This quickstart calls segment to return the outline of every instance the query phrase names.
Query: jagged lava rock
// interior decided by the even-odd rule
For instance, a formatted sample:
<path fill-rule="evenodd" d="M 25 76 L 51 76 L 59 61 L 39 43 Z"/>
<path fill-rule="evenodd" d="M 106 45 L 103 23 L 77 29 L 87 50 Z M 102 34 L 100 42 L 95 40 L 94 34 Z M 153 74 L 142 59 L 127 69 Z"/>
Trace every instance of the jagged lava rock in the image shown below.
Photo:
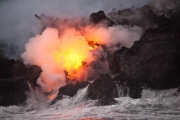
<path fill-rule="evenodd" d="M 82 89 L 88 86 L 89 84 L 89 82 L 87 81 L 83 81 L 81 82 L 77 82 L 74 84 L 70 83 L 60 88 L 59 87 L 59 91 L 57 95 L 57 97 L 50 103 L 53 104 L 57 102 L 57 101 L 62 99 L 64 94 L 65 95 L 72 97 L 78 92 L 78 90 Z"/>
<path fill-rule="evenodd" d="M 129 48 L 124 47 L 123 46 L 120 50 L 116 51 L 112 54 L 107 57 L 107 62 L 108 60 L 109 67 L 113 73 L 117 73 L 121 72 L 121 68 L 119 67 L 120 65 L 120 61 L 119 63 L 120 59 L 120 56 L 124 51 L 128 49 Z"/>
<path fill-rule="evenodd" d="M 136 42 L 129 50 L 126 50 L 122 55 L 121 53 L 120 62 L 120 66 L 123 71 L 136 80 L 135 82 L 140 83 L 144 83 L 148 84 L 150 88 L 155 89 L 163 89 L 174 88 L 180 86 L 180 55 L 180 46 L 179 41 L 180 37 L 179 30 L 172 27 L 164 27 L 166 28 L 162 28 L 148 29 L 141 38 L 140 41 Z"/>
<path fill-rule="evenodd" d="M 27 81 L 31 86 L 31 87 L 35 89 L 36 87 L 40 87 L 37 83 L 37 79 L 38 79 L 42 71 L 40 67 L 35 65 L 29 65 L 27 66 L 26 67 L 26 74 L 24 76 L 27 80 Z"/>
<path fill-rule="evenodd" d="M 118 95 L 116 86 L 111 77 L 112 76 L 106 75 L 101 75 L 100 77 L 96 79 L 93 83 L 88 86 L 88 92 L 87 97 L 93 100 L 97 100 L 99 101 L 95 104 L 98 105 L 110 105 L 116 103 L 114 99 L 114 97 L 117 97 Z"/>
<path fill-rule="evenodd" d="M 180 25 L 178 21 L 180 20 L 180 10 L 176 10 L 176 12 L 169 12 L 168 18 L 164 15 L 158 16 L 153 12 L 149 6 L 144 7 L 139 9 L 139 12 L 147 13 L 147 17 L 150 17 L 151 22 L 156 24 L 157 28 L 148 28 L 138 42 L 137 40 L 132 47 L 128 49 L 123 48 L 117 51 L 113 54 L 107 57 L 110 68 L 112 72 L 118 74 L 115 81 L 120 81 L 121 84 L 126 83 L 127 87 L 129 87 L 129 97 L 136 98 L 141 97 L 140 93 L 143 88 L 159 89 L 163 89 L 176 88 L 180 86 L 180 29 Z M 134 14 L 135 11 L 131 11 L 129 8 L 125 10 L 119 11 L 119 14 L 123 15 L 127 14 L 127 16 Z"/>
<path fill-rule="evenodd" d="M 42 71 L 40 67 L 32 65 L 26 66 L 24 65 L 22 61 L 19 60 L 9 59 L 4 56 L 2 52 L 0 54 L 0 106 L 18 105 L 26 102 L 27 97 L 25 93 L 29 90 L 28 82 L 30 84 L 32 88 L 38 87 L 37 82 L 37 80 L 40 75 Z"/>
<path fill-rule="evenodd" d="M 112 79 L 109 75 L 102 75 L 91 84 L 87 81 L 78 82 L 74 84 L 72 84 L 70 83 L 64 86 L 59 89 L 59 92 L 57 96 L 51 103 L 51 105 L 55 103 L 63 98 L 63 95 L 66 95 L 72 97 L 77 93 L 77 91 L 88 86 L 87 94 L 87 98 L 89 98 L 93 100 L 98 100 L 96 104 L 97 105 L 110 105 L 116 103 L 116 100 L 115 102 L 114 97 L 117 97 L 117 89 L 115 84 Z"/>
<path fill-rule="evenodd" d="M 25 66 L 22 61 L 18 60 L 10 59 L 10 60 L 6 58 L 2 59 L 4 60 L 0 60 L 0 79 L 9 79 L 22 77 L 26 78 L 26 80 L 30 83 L 33 88 L 39 85 L 37 85 L 37 80 L 40 75 L 42 71 L 40 67 L 33 65 L 31 65 Z"/>
<path fill-rule="evenodd" d="M 101 11 L 100 9 L 100 11 L 96 13 L 92 13 L 90 16 L 90 23 L 95 24 L 103 23 L 108 26 L 112 26 L 116 24 L 105 15 L 104 11 Z"/>

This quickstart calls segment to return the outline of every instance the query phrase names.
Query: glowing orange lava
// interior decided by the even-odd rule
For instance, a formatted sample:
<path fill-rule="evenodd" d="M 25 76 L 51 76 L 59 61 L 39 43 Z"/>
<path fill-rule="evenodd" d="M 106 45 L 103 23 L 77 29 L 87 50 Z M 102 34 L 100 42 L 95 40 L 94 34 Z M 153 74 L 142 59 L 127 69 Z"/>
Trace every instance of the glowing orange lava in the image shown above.
<path fill-rule="evenodd" d="M 75 72 L 79 70 L 78 69 L 83 65 L 83 62 L 85 58 L 86 57 L 82 55 L 82 54 L 74 52 L 67 52 L 64 54 L 58 53 L 56 56 L 57 61 L 62 61 L 60 60 L 64 61 L 64 65 L 63 63 L 64 68 L 66 68 L 67 74 L 69 79 L 73 79 L 75 75 Z"/>
<path fill-rule="evenodd" d="M 79 77 L 75 75 L 77 74 L 75 73 L 80 72 L 81 68 L 83 65 L 91 63 L 94 59 L 91 50 L 97 47 L 93 45 L 95 43 L 91 43 L 91 45 L 89 45 L 89 44 L 84 36 L 80 34 L 76 31 L 72 30 L 68 30 L 66 34 L 74 37 L 63 37 L 59 40 L 60 42 L 60 44 L 58 44 L 58 48 L 55 51 L 53 56 L 55 56 L 55 60 L 57 65 L 59 65 L 59 68 L 63 68 L 63 70 L 67 72 L 68 78 L 72 80 L 75 77 Z M 92 49 L 89 48 L 92 47 Z"/>
<path fill-rule="evenodd" d="M 48 99 L 51 100 L 55 99 L 57 95 L 55 94 L 51 95 L 50 96 L 49 94 Z"/>

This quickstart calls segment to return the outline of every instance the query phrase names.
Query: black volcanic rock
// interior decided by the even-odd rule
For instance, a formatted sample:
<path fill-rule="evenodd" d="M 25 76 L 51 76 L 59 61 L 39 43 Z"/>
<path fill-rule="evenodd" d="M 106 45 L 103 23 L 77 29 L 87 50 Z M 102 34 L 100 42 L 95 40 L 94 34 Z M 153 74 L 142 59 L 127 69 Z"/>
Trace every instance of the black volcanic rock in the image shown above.
<path fill-rule="evenodd" d="M 96 104 L 97 105 L 111 105 L 116 103 L 117 102 L 113 99 L 119 97 L 120 97 L 118 93 L 118 87 L 117 89 L 118 85 L 122 92 L 123 90 L 123 96 L 121 97 L 126 97 L 128 95 L 132 98 L 134 99 L 141 98 L 141 94 L 142 90 L 141 86 L 136 83 L 132 80 L 135 80 L 126 74 L 127 73 L 121 72 L 119 75 L 113 78 L 110 77 L 112 76 L 106 75 L 102 75 L 98 78 L 91 84 L 90 84 L 88 88 L 88 92 L 87 97 L 93 100 L 98 100 Z"/>
<path fill-rule="evenodd" d="M 93 83 L 89 85 L 88 90 L 88 95 L 87 95 L 90 99 L 94 100 L 103 98 L 105 96 L 112 97 L 117 96 L 117 91 L 116 86 L 112 79 L 109 75 L 101 75 L 100 77 L 96 79 Z"/>
<path fill-rule="evenodd" d="M 141 90 L 144 88 L 159 89 L 163 89 L 176 88 L 180 86 L 180 29 L 180 25 L 178 21 L 180 20 L 180 10 L 176 10 L 175 14 L 174 12 L 169 12 L 168 17 L 164 15 L 158 16 L 151 10 L 146 6 L 139 11 L 148 12 L 147 16 L 151 16 L 151 21 L 157 25 L 157 28 L 151 28 L 147 29 L 138 42 L 137 40 L 132 47 L 128 49 L 121 49 L 113 54 L 108 56 L 108 61 L 111 71 L 119 75 L 113 79 L 116 81 L 120 81 L 121 84 L 125 83 L 129 89 L 129 96 L 133 98 L 137 98 L 141 97 Z M 119 14 L 128 16 L 134 14 L 135 11 L 132 11 L 129 9 L 123 11 L 119 11 Z"/>
<path fill-rule="evenodd" d="M 180 7 L 179 5 L 176 9 L 165 11 L 161 11 L 161 14 L 158 14 L 156 10 L 154 10 L 154 6 L 148 5 L 144 5 L 143 7 L 137 8 L 128 8 L 121 10 L 117 11 L 113 11 L 107 14 L 109 18 L 115 22 L 116 24 L 121 25 L 135 26 L 139 26 L 140 27 L 145 29 L 143 30 L 147 30 L 149 28 L 161 27 L 166 26 L 176 26 L 177 24 L 180 25 L 179 20 L 180 16 L 179 11 L 180 13 Z M 163 7 L 165 7 L 164 5 Z"/>
<path fill-rule="evenodd" d="M 29 90 L 28 82 L 30 84 L 32 88 L 39 87 L 37 84 L 37 80 L 40 75 L 42 71 L 40 67 L 32 65 L 30 66 L 25 66 L 22 61 L 18 60 L 10 59 L 4 57 L 3 52 L 0 52 L 0 106 L 18 105 L 26 102 L 27 97 L 25 93 Z"/>
<path fill-rule="evenodd" d="M 59 100 L 63 99 L 63 95 L 66 95 L 72 97 L 79 91 L 77 90 L 84 88 L 88 86 L 87 98 L 89 98 L 93 100 L 97 100 L 99 101 L 95 104 L 98 105 L 110 105 L 116 103 L 116 101 L 114 99 L 115 95 L 117 98 L 117 91 L 116 86 L 112 79 L 109 75 L 103 75 L 97 79 L 91 84 L 89 86 L 89 82 L 88 81 L 78 82 L 75 84 L 71 84 L 71 83 L 64 86 L 59 89 L 59 92 L 57 96 L 51 103 L 52 104 L 56 103 Z"/>
<path fill-rule="evenodd" d="M 152 7 L 148 5 L 146 5 L 140 8 L 128 8 L 121 10 L 117 11 L 113 11 L 107 14 L 109 18 L 115 22 L 116 24 L 121 25 L 136 26 L 140 26 L 138 27 L 144 28 L 145 31 L 147 28 L 155 27 L 156 26 L 156 22 L 154 18 L 156 18 L 157 15 L 153 12 Z"/>
<path fill-rule="evenodd" d="M 26 74 L 21 76 L 24 76 L 27 80 L 27 81 L 31 86 L 31 87 L 35 89 L 35 88 L 40 86 L 37 84 L 37 80 L 39 77 L 42 71 L 41 68 L 35 65 L 30 65 L 26 66 Z"/>
<path fill-rule="evenodd" d="M 22 61 L 18 60 L 10 59 L 10 60 L 6 58 L 2 58 L 0 61 L 0 79 L 10 79 L 22 77 L 26 78 L 26 80 L 30 83 L 33 88 L 37 87 L 38 86 L 37 83 L 37 79 L 40 75 L 42 71 L 40 67 L 33 65 L 31 65 L 25 66 Z"/>
<path fill-rule="evenodd" d="M 118 74 L 118 75 L 113 78 L 113 82 L 114 80 L 117 84 L 118 83 L 119 86 L 122 86 L 124 94 L 124 96 L 122 97 L 128 96 L 134 99 L 136 99 L 141 98 L 141 94 L 142 90 L 144 84 L 140 83 L 141 84 L 136 83 L 136 79 L 133 78 L 128 75 L 124 72 L 123 71 Z"/>
<path fill-rule="evenodd" d="M 124 71 L 130 76 L 136 78 L 136 82 L 139 83 L 141 82 L 146 83 L 153 89 L 165 89 L 178 87 L 180 84 L 179 78 L 180 79 L 179 73 L 180 69 L 180 46 L 179 42 L 180 36 L 179 32 L 174 30 L 173 28 L 157 28 L 155 29 L 147 30 L 140 40 L 136 49 L 137 49 L 138 52 L 134 52 L 131 48 L 122 54 L 121 59 L 120 65 L 123 70 Z M 142 80 L 142 76 L 144 76 L 143 78 Z"/>
<path fill-rule="evenodd" d="M 14 79 L 0 79 L 0 106 L 4 106 L 17 105 L 25 103 L 27 98 L 26 92 L 30 91 L 29 90 L 29 87 L 26 80 L 22 77 Z"/>
<path fill-rule="evenodd" d="M 124 51 L 128 49 L 129 48 L 123 47 L 121 49 L 108 56 L 107 59 L 109 66 L 109 67 L 113 73 L 117 73 L 121 72 L 121 68 L 119 67 L 120 65 L 119 60 L 120 62 L 120 56 Z"/>
<path fill-rule="evenodd" d="M 108 26 L 112 26 L 116 24 L 105 15 L 104 11 L 101 11 L 100 9 L 100 11 L 96 13 L 92 13 L 90 16 L 90 23 L 96 24 L 103 23 Z"/>
<path fill-rule="evenodd" d="M 88 93 L 87 97 L 93 100 L 97 100 L 98 98 L 98 103 L 97 101 L 96 105 L 110 105 L 116 103 L 114 99 L 114 97 L 115 97 L 119 96 L 117 94 L 117 89 L 115 84 L 112 79 L 109 75 L 101 75 L 100 77 L 96 79 L 93 83 L 89 85 L 88 89 Z"/>
<path fill-rule="evenodd" d="M 78 92 L 78 90 L 82 89 L 88 86 L 89 84 L 89 82 L 87 81 L 81 81 L 83 82 L 78 82 L 74 84 L 70 83 L 60 88 L 59 87 L 59 92 L 57 96 L 51 103 L 52 104 L 56 103 L 57 101 L 62 99 L 64 94 L 65 95 L 72 97 Z"/>

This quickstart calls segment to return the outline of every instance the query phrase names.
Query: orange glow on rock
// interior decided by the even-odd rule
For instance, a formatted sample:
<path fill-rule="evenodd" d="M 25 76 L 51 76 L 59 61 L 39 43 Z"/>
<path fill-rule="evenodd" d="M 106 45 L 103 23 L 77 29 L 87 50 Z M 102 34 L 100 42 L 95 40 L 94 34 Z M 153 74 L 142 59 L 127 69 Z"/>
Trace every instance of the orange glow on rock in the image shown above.
<path fill-rule="evenodd" d="M 73 29 L 69 29 L 66 31 L 66 35 L 69 35 L 67 36 L 62 36 L 59 40 L 59 44 L 53 55 L 56 63 L 59 67 L 59 68 L 63 68 L 64 71 L 66 71 L 68 76 L 67 77 L 71 80 L 76 77 L 79 77 L 75 75 L 77 74 L 76 73 L 80 71 L 82 66 L 90 63 L 94 60 L 91 50 L 92 50 L 98 47 L 97 46 L 93 41 L 90 45 L 88 41 L 87 41 L 85 36 L 79 33 L 80 32 Z M 71 37 L 67 37 L 69 36 L 73 36 Z"/>
<path fill-rule="evenodd" d="M 55 94 L 51 95 L 50 96 L 49 94 L 48 99 L 51 100 L 55 99 L 57 95 Z"/>
<path fill-rule="evenodd" d="M 75 53 L 71 52 L 73 53 L 66 52 L 65 54 L 58 53 L 55 58 L 56 58 L 57 61 L 62 61 L 60 60 L 64 61 L 64 65 L 63 65 L 65 69 L 69 72 L 73 70 L 77 70 L 78 68 L 82 66 L 83 60 L 85 59 L 81 54 Z"/>
<path fill-rule="evenodd" d="M 89 72 L 94 68 L 91 68 L 90 64 L 94 62 L 96 59 L 97 54 L 101 52 L 97 50 L 94 50 L 101 45 L 96 41 L 101 41 L 97 39 L 101 39 L 101 34 L 89 34 L 92 32 L 96 32 L 95 30 L 85 29 L 86 27 L 81 29 L 77 29 L 72 27 L 67 27 L 62 30 L 63 31 L 57 31 L 59 30 L 53 28 L 49 28 L 45 29 L 41 35 L 37 35 L 36 37 L 31 38 L 28 44 L 26 44 L 26 50 L 27 51 L 22 54 L 22 58 L 24 59 L 25 64 L 30 64 L 28 63 L 34 64 L 41 67 L 42 71 L 40 78 L 38 79 L 38 83 L 42 86 L 44 90 L 48 92 L 52 90 L 57 91 L 59 87 L 65 85 L 68 77 L 68 80 L 79 81 L 87 80 L 88 78 Z"/>

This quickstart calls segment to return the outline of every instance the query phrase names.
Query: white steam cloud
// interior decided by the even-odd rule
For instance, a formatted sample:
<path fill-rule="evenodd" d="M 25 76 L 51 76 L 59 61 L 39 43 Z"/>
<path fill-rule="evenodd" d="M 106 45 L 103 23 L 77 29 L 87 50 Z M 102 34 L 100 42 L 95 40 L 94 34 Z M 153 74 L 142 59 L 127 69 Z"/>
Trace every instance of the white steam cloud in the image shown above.
<path fill-rule="evenodd" d="M 139 27 L 133 26 L 119 26 L 104 28 L 106 27 L 97 27 L 87 26 L 80 29 L 70 28 L 64 28 L 60 36 L 58 32 L 62 30 L 62 27 L 59 31 L 53 28 L 47 28 L 40 36 L 39 34 L 41 31 L 41 26 L 38 20 L 33 16 L 36 14 L 45 14 L 45 15 L 63 19 L 66 18 L 80 18 L 85 17 L 88 21 L 89 16 L 92 12 L 96 12 L 100 10 L 105 10 L 105 12 L 110 12 L 114 6 L 116 9 L 122 9 L 126 7 L 136 6 L 140 7 L 150 0 L 138 0 L 134 1 L 128 0 L 73 0 L 51 0 L 27 0 L 29 1 L 21 0 L 7 0 L 0 3 L 0 17 L 1 15 L 0 24 L 1 31 L 0 34 L 0 43 L 4 43 L 13 48 L 15 47 L 15 50 L 9 50 L 9 48 L 6 49 L 6 53 L 8 57 L 14 58 L 23 53 L 21 56 L 23 59 L 25 64 L 32 64 L 37 65 L 41 67 L 43 71 L 39 79 L 38 80 L 38 84 L 40 84 L 44 91 L 50 92 L 51 91 L 57 91 L 59 87 L 66 84 L 66 74 L 64 71 L 69 71 L 73 72 L 73 69 L 69 69 L 69 65 L 65 66 L 66 64 L 66 60 L 63 56 L 59 56 L 59 52 L 65 54 L 69 54 L 69 50 L 77 52 L 81 55 L 79 58 L 80 60 L 82 55 L 84 64 L 76 74 L 76 80 L 87 80 L 92 79 L 100 74 L 104 74 L 109 72 L 108 64 L 106 60 L 102 60 L 103 57 L 106 58 L 106 53 L 101 46 L 97 49 L 89 50 L 88 40 L 92 40 L 97 43 L 105 45 L 108 52 L 113 52 L 124 46 L 128 47 L 132 46 L 133 42 L 137 40 L 141 37 L 143 31 Z M 71 45 L 76 46 L 76 49 L 71 49 Z M 79 43 L 77 48 L 75 43 Z M 68 49 L 63 47 L 67 47 L 68 45 Z"/>
<path fill-rule="evenodd" d="M 134 1 L 130 0 L 1 0 L 0 3 L 0 26 L 1 30 L 0 35 L 0 47 L 4 49 L 6 53 L 7 56 L 11 58 L 16 58 L 24 51 L 24 47 L 28 40 L 35 35 L 40 32 L 41 28 L 40 24 L 34 16 L 34 14 L 44 14 L 49 16 L 60 17 L 58 18 L 75 17 L 85 17 L 89 19 L 89 15 L 93 12 L 96 12 L 100 10 L 104 10 L 107 12 L 111 11 L 112 8 L 115 7 L 118 9 L 122 9 L 126 7 L 137 6 L 141 6 L 145 4 L 149 0 L 138 0 Z"/>
<path fill-rule="evenodd" d="M 88 43 L 89 40 L 99 44 L 105 45 L 109 52 L 113 52 L 117 50 L 122 46 L 131 47 L 134 41 L 138 40 L 142 36 L 142 32 L 141 28 L 137 27 L 131 27 L 125 26 L 127 27 L 119 26 L 111 27 L 105 28 L 107 27 L 93 26 L 86 26 L 80 30 L 74 29 L 76 28 L 69 27 L 64 28 L 62 32 L 63 34 L 59 36 L 58 30 L 53 28 L 47 28 L 42 34 L 32 38 L 29 41 L 26 45 L 26 51 L 22 55 L 25 64 L 33 64 L 37 65 L 41 67 L 43 72 L 42 72 L 41 76 L 38 80 L 38 82 L 45 91 L 57 91 L 59 87 L 66 84 L 66 76 L 64 71 L 68 71 L 74 73 L 76 66 L 79 61 L 75 61 L 82 58 L 82 61 L 87 64 L 79 68 L 75 73 L 75 79 L 80 81 L 83 80 L 87 80 L 91 78 L 101 74 L 105 74 L 109 72 L 109 68 L 107 63 L 105 59 L 106 59 L 106 54 L 102 48 L 102 47 L 91 49 Z M 104 56 L 104 60 L 100 59 Z M 77 57 L 78 54 L 78 59 Z"/>
<path fill-rule="evenodd" d="M 180 1 L 178 0 L 152 0 L 150 3 L 150 4 L 153 8 L 153 10 L 156 14 L 160 15 L 165 14 L 165 15 L 168 14 L 169 11 L 175 9 L 180 6 Z"/>

